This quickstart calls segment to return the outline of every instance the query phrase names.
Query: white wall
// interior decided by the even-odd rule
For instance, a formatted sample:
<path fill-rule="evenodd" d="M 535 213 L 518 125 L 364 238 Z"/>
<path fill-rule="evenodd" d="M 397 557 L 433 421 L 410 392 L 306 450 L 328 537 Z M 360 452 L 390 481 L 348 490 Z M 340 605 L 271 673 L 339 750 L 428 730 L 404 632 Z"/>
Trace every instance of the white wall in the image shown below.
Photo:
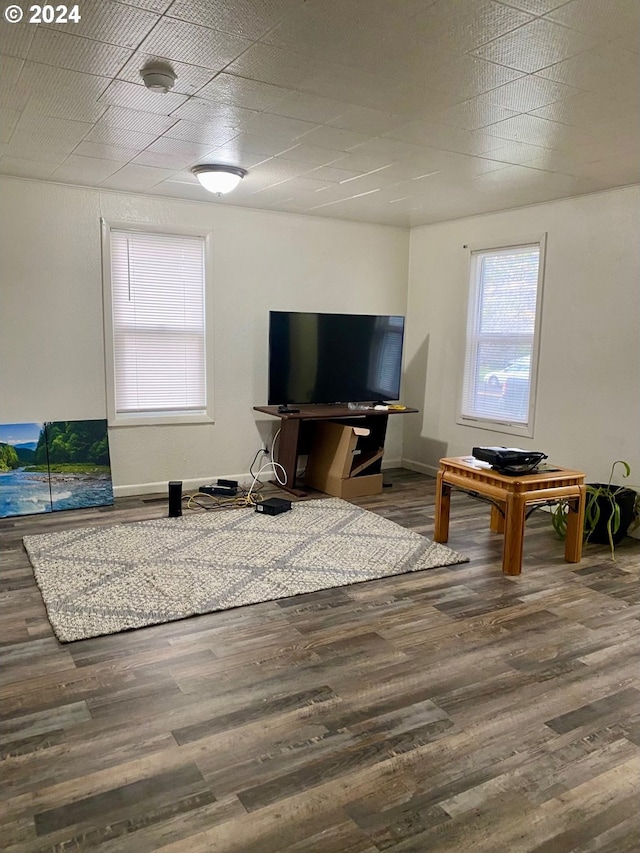
<path fill-rule="evenodd" d="M 169 479 L 206 481 L 219 476 L 244 474 L 261 442 L 272 435 L 277 425 L 275 419 L 257 416 L 251 407 L 267 403 L 267 322 L 269 309 L 405 314 L 409 235 L 405 229 L 318 219 L 210 204 L 117 193 L 2 177 L 0 220 L 0 361 L 2 368 L 0 423 L 106 417 L 100 238 L 100 215 L 109 220 L 213 229 L 215 277 L 207 296 L 214 301 L 216 322 L 210 338 L 216 360 L 212 385 L 216 424 L 113 428 L 109 435 L 114 485 L 120 494 L 165 486 Z M 402 426 L 398 417 L 390 422 L 386 455 L 388 462 L 400 462 Z"/>
<path fill-rule="evenodd" d="M 633 484 L 640 484 L 640 187 L 631 187 L 515 210 L 413 229 L 411 234 L 404 391 L 405 400 L 423 411 L 420 421 L 405 419 L 404 458 L 410 466 L 433 473 L 440 457 L 470 454 L 473 445 L 505 445 L 545 451 L 554 463 L 584 470 L 592 481 L 606 480 L 612 461 L 621 458 L 631 463 Z M 546 231 L 547 243 L 537 401 L 534 438 L 526 439 L 456 424 L 465 341 L 468 282 L 468 253 L 462 246 L 500 239 L 516 239 Z"/>

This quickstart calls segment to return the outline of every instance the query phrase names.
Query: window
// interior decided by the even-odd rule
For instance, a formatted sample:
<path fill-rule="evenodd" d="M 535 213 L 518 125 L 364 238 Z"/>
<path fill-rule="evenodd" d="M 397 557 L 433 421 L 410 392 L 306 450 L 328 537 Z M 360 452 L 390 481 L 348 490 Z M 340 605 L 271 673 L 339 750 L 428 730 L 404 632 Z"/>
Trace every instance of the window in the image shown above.
<path fill-rule="evenodd" d="M 533 409 L 535 397 L 536 374 L 544 251 L 544 238 L 513 246 L 472 250 L 470 257 L 470 290 L 460 423 L 517 435 L 531 436 L 533 432 Z"/>
<path fill-rule="evenodd" d="M 105 302 L 110 421 L 115 424 L 197 421 L 207 420 L 207 361 L 205 331 L 205 236 L 145 232 L 115 227 L 105 227 L 106 298 Z"/>

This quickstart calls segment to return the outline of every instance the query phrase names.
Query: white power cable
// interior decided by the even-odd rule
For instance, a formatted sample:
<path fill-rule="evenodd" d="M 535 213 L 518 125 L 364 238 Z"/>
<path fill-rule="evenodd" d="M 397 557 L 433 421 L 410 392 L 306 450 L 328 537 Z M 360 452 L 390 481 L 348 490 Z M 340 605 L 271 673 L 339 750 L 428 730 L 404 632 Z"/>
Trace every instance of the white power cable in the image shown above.
<path fill-rule="evenodd" d="M 269 461 L 259 468 L 258 472 L 255 475 L 252 483 L 247 494 L 247 499 L 250 503 L 251 495 L 262 471 L 269 469 L 273 471 L 274 476 L 279 484 L 284 485 L 286 484 L 286 472 L 284 468 L 280 463 Z M 284 477 L 282 481 L 278 475 L 278 467 L 283 471 Z"/>

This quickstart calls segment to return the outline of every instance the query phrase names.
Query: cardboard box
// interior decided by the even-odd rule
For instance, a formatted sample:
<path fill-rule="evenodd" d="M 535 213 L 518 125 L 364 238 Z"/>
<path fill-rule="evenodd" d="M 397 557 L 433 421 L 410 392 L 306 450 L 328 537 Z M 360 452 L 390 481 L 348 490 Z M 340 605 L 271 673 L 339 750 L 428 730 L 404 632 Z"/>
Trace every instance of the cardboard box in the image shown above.
<path fill-rule="evenodd" d="M 370 434 L 369 429 L 328 421 L 318 423 L 314 440 L 308 460 L 305 478 L 307 485 L 331 495 L 344 498 L 349 498 L 382 493 L 382 473 L 366 474 L 367 469 L 383 457 L 383 448 L 367 449 L 366 453 L 359 445 L 359 441 Z"/>

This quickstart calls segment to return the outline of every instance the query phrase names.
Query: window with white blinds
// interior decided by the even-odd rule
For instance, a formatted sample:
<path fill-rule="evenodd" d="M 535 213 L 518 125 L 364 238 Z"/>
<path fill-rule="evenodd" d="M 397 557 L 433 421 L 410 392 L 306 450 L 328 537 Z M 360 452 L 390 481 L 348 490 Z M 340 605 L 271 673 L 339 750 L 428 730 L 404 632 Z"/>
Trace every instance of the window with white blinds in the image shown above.
<path fill-rule="evenodd" d="M 543 241 L 501 248 L 471 251 L 470 290 L 461 413 L 458 422 L 514 434 L 531 435 L 535 394 L 540 304 L 541 304 Z"/>
<path fill-rule="evenodd" d="M 205 274 L 205 239 L 200 237 L 112 229 L 109 234 L 115 412 L 115 416 L 133 416 L 184 415 L 204 413 L 206 409 Z"/>

